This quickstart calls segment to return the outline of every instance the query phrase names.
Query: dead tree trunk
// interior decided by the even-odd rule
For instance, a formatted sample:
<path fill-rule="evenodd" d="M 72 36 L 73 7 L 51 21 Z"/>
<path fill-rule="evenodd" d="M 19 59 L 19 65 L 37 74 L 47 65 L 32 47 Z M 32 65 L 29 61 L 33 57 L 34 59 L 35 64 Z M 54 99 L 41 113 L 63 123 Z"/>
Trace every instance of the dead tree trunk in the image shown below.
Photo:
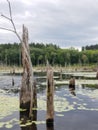
<path fill-rule="evenodd" d="M 29 112 L 29 117 L 32 117 L 32 107 L 34 106 L 33 104 L 34 98 L 33 100 L 34 94 L 34 87 L 36 87 L 34 84 L 34 80 L 32 68 L 32 65 L 30 57 L 30 52 L 28 42 L 28 31 L 26 27 L 25 28 L 23 24 L 23 33 L 22 48 L 22 60 L 23 70 L 22 83 L 20 93 L 20 108 L 27 109 Z"/>
<path fill-rule="evenodd" d="M 52 68 L 48 66 L 47 71 L 47 115 L 46 120 L 47 126 L 49 124 L 53 125 L 54 117 L 54 87 L 53 76 L 53 72 Z"/>
<path fill-rule="evenodd" d="M 36 81 L 34 81 L 33 86 L 34 86 L 33 93 L 33 107 L 32 111 L 33 109 L 32 113 L 33 115 L 32 120 L 35 121 L 37 120 L 37 109 L 36 111 L 37 105 L 37 94 L 36 85 Z"/>
<path fill-rule="evenodd" d="M 28 110 L 29 112 L 29 117 L 33 116 L 32 115 L 32 106 L 36 107 L 34 106 L 37 105 L 36 99 L 32 99 L 35 98 L 36 98 L 36 93 L 35 95 L 36 89 L 36 85 L 35 85 L 33 76 L 32 67 L 30 56 L 30 54 L 28 42 L 28 32 L 27 28 L 23 26 L 23 38 L 22 40 L 16 29 L 13 19 L 12 14 L 11 5 L 9 0 L 7 0 L 9 8 L 9 16 L 8 16 L 1 14 L 1 16 L 5 18 L 7 21 L 8 19 L 10 23 L 11 22 L 13 28 L 12 29 L 3 27 L 0 27 L 0 29 L 6 30 L 11 32 L 15 33 L 17 37 L 20 41 L 21 44 L 22 42 L 22 56 L 23 72 L 22 83 L 20 93 L 20 108 L 24 108 Z M 12 82 L 14 83 L 13 80 Z"/>

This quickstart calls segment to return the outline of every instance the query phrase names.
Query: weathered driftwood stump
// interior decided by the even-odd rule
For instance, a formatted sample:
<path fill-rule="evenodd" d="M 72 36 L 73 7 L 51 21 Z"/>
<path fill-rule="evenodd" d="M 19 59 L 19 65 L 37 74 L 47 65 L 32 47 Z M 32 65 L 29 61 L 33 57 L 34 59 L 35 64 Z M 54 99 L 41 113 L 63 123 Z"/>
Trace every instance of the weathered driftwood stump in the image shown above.
<path fill-rule="evenodd" d="M 75 78 L 72 76 L 69 82 L 69 89 L 71 90 L 75 90 Z"/>
<path fill-rule="evenodd" d="M 28 31 L 26 27 L 25 28 L 23 24 L 23 33 L 22 48 L 22 60 L 23 70 L 22 83 L 20 93 L 20 108 L 25 109 L 29 112 L 29 117 L 32 117 L 32 108 L 36 106 L 37 108 L 37 102 L 36 102 L 37 100 L 33 98 L 36 98 L 36 93 L 35 95 L 36 91 L 36 86 L 34 82 L 33 72 L 32 69 L 32 65 L 30 57 L 30 52 L 28 42 Z"/>
<path fill-rule="evenodd" d="M 47 71 L 47 115 L 46 120 L 47 126 L 52 125 L 53 125 L 54 117 L 54 87 L 53 76 L 53 72 L 52 68 L 48 66 Z"/>
<path fill-rule="evenodd" d="M 69 82 L 69 90 L 72 95 L 76 96 L 76 94 L 74 90 L 75 90 L 75 78 L 72 76 Z"/>

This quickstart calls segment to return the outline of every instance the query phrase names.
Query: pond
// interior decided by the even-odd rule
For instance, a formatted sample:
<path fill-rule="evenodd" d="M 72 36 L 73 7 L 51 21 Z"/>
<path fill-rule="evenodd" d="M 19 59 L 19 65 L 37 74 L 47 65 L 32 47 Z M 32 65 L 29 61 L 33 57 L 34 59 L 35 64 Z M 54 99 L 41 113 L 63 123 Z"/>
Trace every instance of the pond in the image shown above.
<path fill-rule="evenodd" d="M 13 76 L 7 75 L 1 75 L 0 78 L 0 130 L 6 130 L 10 129 L 11 130 L 98 130 L 98 89 L 96 85 L 82 85 L 80 84 L 75 86 L 75 91 L 70 91 L 68 85 L 58 85 L 60 86 L 55 85 L 54 100 L 54 107 L 55 111 L 54 116 L 54 125 L 50 127 L 46 126 L 46 88 L 45 86 L 41 86 L 37 83 L 37 97 L 38 107 L 36 110 L 36 119 L 38 120 L 30 122 L 28 119 L 28 121 L 25 125 L 21 123 L 20 118 L 19 99 L 19 88 L 21 81 L 21 76 L 14 76 L 15 84 L 13 87 L 11 83 L 12 77 Z"/>

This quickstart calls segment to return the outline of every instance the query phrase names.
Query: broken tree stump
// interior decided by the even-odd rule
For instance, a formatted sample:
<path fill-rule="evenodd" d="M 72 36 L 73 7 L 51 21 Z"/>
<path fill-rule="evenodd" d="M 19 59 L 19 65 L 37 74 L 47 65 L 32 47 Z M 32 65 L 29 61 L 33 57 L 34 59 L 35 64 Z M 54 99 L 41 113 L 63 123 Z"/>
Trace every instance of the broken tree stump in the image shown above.
<path fill-rule="evenodd" d="M 54 86 L 53 75 L 53 71 L 51 67 L 49 66 L 48 65 L 47 72 L 47 113 L 46 122 L 47 126 L 51 124 L 52 125 L 53 125 L 54 119 Z"/>
<path fill-rule="evenodd" d="M 75 90 L 75 78 L 72 76 L 69 82 L 69 89 L 71 90 Z"/>
<path fill-rule="evenodd" d="M 23 33 L 22 48 L 22 60 L 23 70 L 22 83 L 20 91 L 20 108 L 25 109 L 28 111 L 29 111 L 29 116 L 31 119 L 32 115 L 32 107 L 34 106 L 33 101 L 36 100 L 32 98 L 34 98 L 34 89 L 36 86 L 34 84 L 34 80 L 32 68 L 32 65 L 30 57 L 30 52 L 28 42 L 28 32 L 27 28 L 23 25 Z M 36 96 L 35 97 L 36 99 Z"/>

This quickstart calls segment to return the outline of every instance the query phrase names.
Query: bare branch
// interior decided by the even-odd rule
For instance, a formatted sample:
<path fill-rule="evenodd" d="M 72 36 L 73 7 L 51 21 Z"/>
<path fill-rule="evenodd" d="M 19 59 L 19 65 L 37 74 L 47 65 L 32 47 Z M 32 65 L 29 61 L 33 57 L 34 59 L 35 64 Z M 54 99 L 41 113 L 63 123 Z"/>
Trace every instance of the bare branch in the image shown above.
<path fill-rule="evenodd" d="M 11 22 L 14 30 L 1 27 L 0 28 L 1 29 L 9 31 L 14 32 L 19 39 L 21 43 L 22 41 L 18 33 L 17 32 L 15 25 L 13 21 L 12 14 L 11 5 L 9 0 L 7 0 L 9 6 L 9 10 L 10 18 L 2 14 L 0 15 L 5 18 Z"/>
<path fill-rule="evenodd" d="M 9 31 L 15 33 L 18 38 L 20 41 L 21 43 L 22 41 L 18 33 L 11 29 L 6 28 L 2 27 L 0 27 L 0 29 Z"/>
<path fill-rule="evenodd" d="M 0 27 L 0 29 L 9 31 L 15 33 L 18 38 L 22 44 L 22 40 L 17 31 L 13 20 L 12 15 L 11 5 L 9 0 L 5 0 L 8 2 L 9 9 L 9 13 L 10 17 L 4 16 L 6 15 L 1 14 L 1 16 L 8 20 L 12 23 L 13 29 L 3 28 L 5 27 Z"/>
<path fill-rule="evenodd" d="M 17 32 L 16 30 L 15 32 L 14 32 L 20 41 L 21 44 L 22 42 L 22 40 L 20 36 Z"/>
<path fill-rule="evenodd" d="M 10 19 L 11 22 L 16 33 L 16 28 L 14 22 L 13 21 L 12 14 L 11 5 L 9 0 L 7 0 L 9 7 Z"/>
<path fill-rule="evenodd" d="M 12 18 L 12 14 L 10 1 L 8 0 L 7 0 L 9 7 L 9 11 L 11 19 Z"/>
<path fill-rule="evenodd" d="M 2 14 L 1 15 L 1 16 L 9 20 L 10 21 L 12 20 L 8 17 Z"/>
<path fill-rule="evenodd" d="M 12 32 L 16 33 L 15 32 L 15 31 L 7 28 L 1 27 L 0 28 L 0 29 L 5 30 Z"/>

